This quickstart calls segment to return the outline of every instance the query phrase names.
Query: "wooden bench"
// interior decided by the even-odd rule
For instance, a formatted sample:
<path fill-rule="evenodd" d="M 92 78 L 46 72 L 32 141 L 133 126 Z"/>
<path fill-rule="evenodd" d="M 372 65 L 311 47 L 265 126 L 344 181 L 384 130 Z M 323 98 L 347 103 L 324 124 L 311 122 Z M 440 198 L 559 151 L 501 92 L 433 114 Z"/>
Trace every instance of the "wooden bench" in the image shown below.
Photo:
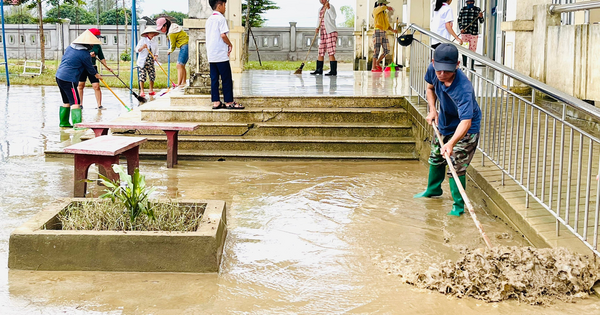
<path fill-rule="evenodd" d="M 179 131 L 192 131 L 199 128 L 201 124 L 180 122 L 176 123 L 162 122 L 125 122 L 121 123 L 117 122 L 89 122 L 76 124 L 76 127 L 81 128 L 91 128 L 97 137 L 108 134 L 108 130 L 112 128 L 124 129 L 147 130 L 161 130 L 165 132 L 167 137 L 167 167 L 170 168 L 177 164 L 178 142 L 178 135 Z"/>
<path fill-rule="evenodd" d="M 125 156 L 127 160 L 127 170 L 130 175 L 133 175 L 135 169 L 139 167 L 139 145 L 147 140 L 147 138 L 139 137 L 109 136 L 102 136 L 72 145 L 64 149 L 64 152 L 74 154 L 74 197 L 85 197 L 87 186 L 87 178 L 89 167 L 93 164 L 99 165 L 99 173 L 105 173 L 106 177 L 112 180 L 118 180 L 119 178 L 112 168 L 112 164 L 119 164 L 119 155 Z M 105 172 L 100 171 L 101 166 Z"/>

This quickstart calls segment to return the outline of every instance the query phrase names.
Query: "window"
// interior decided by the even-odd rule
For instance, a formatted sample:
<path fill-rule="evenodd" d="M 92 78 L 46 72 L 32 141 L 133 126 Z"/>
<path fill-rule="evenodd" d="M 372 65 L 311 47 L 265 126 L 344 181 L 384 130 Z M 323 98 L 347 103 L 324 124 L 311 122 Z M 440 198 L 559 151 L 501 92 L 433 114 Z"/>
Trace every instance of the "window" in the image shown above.
<path fill-rule="evenodd" d="M 268 37 L 263 37 L 262 40 L 262 46 L 264 47 L 268 47 Z"/>
<path fill-rule="evenodd" d="M 341 47 L 342 45 L 342 39 L 343 38 L 339 37 L 337 42 L 337 46 Z"/>
<path fill-rule="evenodd" d="M 15 42 L 15 40 L 14 35 L 10 35 L 9 38 L 9 42 L 10 44 L 14 44 Z"/>
<path fill-rule="evenodd" d="M 162 41 L 162 39 L 159 35 L 158 40 L 158 45 L 161 45 Z"/>
<path fill-rule="evenodd" d="M 116 35 L 114 35 L 113 38 L 113 44 L 117 45 L 116 44 L 118 43 L 118 39 Z"/>
<path fill-rule="evenodd" d="M 20 44 L 25 44 L 26 40 L 25 35 L 20 35 Z"/>
<path fill-rule="evenodd" d="M 278 43 L 278 39 L 279 39 L 278 37 L 274 37 L 273 42 L 273 46 L 279 46 Z"/>
<path fill-rule="evenodd" d="M 3 38 L 1 34 L 0 36 L 0 43 L 4 42 L 3 41 Z"/>
<path fill-rule="evenodd" d="M 37 39 L 37 36 L 35 35 L 31 35 L 30 39 L 32 44 L 35 44 Z"/>

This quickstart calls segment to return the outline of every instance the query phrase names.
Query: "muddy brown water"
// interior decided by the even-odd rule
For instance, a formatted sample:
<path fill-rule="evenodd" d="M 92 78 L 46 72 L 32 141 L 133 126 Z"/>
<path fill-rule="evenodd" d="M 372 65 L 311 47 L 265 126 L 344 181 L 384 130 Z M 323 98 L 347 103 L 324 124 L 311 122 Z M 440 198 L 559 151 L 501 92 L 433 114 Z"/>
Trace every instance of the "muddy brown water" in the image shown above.
<path fill-rule="evenodd" d="M 141 161 L 141 172 L 146 174 L 148 184 L 158 187 L 155 196 L 161 199 L 174 197 L 227 200 L 229 232 L 224 251 L 224 260 L 219 274 L 187 274 L 23 271 L 7 269 L 9 233 L 54 200 L 72 195 L 72 161 L 68 159 L 44 159 L 43 147 L 77 135 L 58 133 L 54 94 L 39 87 L 12 87 L 8 103 L 4 94 L 0 94 L 0 142 L 2 146 L 0 171 L 0 314 L 352 314 L 600 314 L 600 300 L 593 298 L 582 299 L 573 304 L 560 302 L 543 307 L 514 302 L 487 303 L 469 298 L 457 299 L 406 284 L 381 266 L 380 260 L 397 255 L 410 255 L 416 264 L 423 267 L 460 256 L 461 247 L 485 247 L 469 216 L 454 218 L 446 215 L 452 203 L 449 197 L 429 200 L 413 200 L 412 195 L 420 191 L 426 183 L 427 168 L 419 162 L 229 162 L 182 161 L 176 169 L 167 169 L 164 161 Z M 484 209 L 477 207 L 480 219 L 495 245 L 522 246 L 527 243 L 504 224 L 484 214 Z M 84 109 L 84 118 L 112 119 L 120 113 L 119 104 L 104 102 L 110 109 L 98 114 L 93 110 Z M 26 102 L 31 96 L 42 97 L 48 105 Z M 90 187 L 94 193 L 99 193 L 98 187 Z"/>

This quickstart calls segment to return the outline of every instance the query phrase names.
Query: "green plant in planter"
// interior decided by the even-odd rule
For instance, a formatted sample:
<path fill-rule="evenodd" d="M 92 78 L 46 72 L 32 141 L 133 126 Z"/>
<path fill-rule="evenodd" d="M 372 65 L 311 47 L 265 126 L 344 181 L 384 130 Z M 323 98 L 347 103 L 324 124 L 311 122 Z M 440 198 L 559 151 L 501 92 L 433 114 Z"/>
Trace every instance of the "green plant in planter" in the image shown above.
<path fill-rule="evenodd" d="M 106 193 L 99 197 L 102 198 L 110 198 L 114 204 L 117 199 L 126 207 L 131 222 L 134 222 L 141 213 L 146 214 L 150 219 L 154 219 L 154 213 L 151 205 L 148 200 L 149 195 L 156 189 L 154 188 L 147 188 L 145 182 L 145 176 L 139 173 L 139 169 L 135 169 L 133 177 L 126 173 L 124 169 L 121 165 L 116 164 L 112 166 L 115 173 L 119 175 L 119 181 L 113 181 L 99 174 L 99 176 L 103 185 L 107 186 Z"/>

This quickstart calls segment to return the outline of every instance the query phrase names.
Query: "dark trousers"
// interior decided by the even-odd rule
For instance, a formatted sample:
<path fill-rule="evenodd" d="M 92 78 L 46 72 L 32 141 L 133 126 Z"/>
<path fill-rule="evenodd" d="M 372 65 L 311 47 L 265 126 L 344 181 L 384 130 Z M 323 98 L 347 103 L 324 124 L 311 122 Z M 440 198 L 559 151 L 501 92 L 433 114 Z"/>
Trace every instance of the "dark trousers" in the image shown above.
<path fill-rule="evenodd" d="M 222 82 L 222 85 L 224 100 L 225 103 L 229 103 L 233 102 L 233 90 L 232 73 L 229 60 L 224 62 L 214 63 L 210 63 L 211 92 L 211 101 L 216 102 L 220 101 L 219 84 L 219 76 Z"/>

